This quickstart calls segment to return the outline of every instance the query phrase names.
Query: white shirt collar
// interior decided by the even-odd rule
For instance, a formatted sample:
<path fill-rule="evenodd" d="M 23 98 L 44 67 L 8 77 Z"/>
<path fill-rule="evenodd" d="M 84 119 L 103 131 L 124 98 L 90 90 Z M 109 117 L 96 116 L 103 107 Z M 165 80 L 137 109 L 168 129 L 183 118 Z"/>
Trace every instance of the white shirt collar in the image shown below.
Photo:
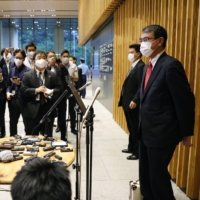
<path fill-rule="evenodd" d="M 152 60 L 151 58 L 149 62 L 153 63 L 152 64 L 152 70 L 156 64 L 156 63 L 159 58 L 164 52 L 164 50 L 162 51 L 156 55 Z"/>
<path fill-rule="evenodd" d="M 133 63 L 131 67 L 133 69 L 141 59 L 139 59 L 134 62 Z"/>
<path fill-rule="evenodd" d="M 40 72 L 42 73 L 42 77 L 44 77 L 45 68 L 41 71 L 37 70 L 35 67 L 35 69 L 38 76 Z"/>

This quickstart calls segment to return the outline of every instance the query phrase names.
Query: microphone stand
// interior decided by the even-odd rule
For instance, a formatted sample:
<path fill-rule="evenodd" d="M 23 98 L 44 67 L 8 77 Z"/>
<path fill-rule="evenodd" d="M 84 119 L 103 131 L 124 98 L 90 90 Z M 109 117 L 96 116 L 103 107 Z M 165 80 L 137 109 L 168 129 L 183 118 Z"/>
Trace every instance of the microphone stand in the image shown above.
<path fill-rule="evenodd" d="M 43 124 L 41 123 L 45 122 L 45 134 L 44 132 L 45 137 L 49 137 L 48 124 L 50 121 L 49 116 L 51 113 L 57 106 L 60 102 L 66 95 L 68 92 L 66 89 L 62 94 L 52 106 L 48 111 L 43 117 L 40 121 L 39 124 Z"/>
<path fill-rule="evenodd" d="M 92 166 L 93 148 L 93 118 L 95 117 L 94 112 L 94 110 L 92 106 L 91 106 L 89 110 L 87 118 L 85 122 L 86 128 L 86 200 L 91 200 L 92 186 Z"/>

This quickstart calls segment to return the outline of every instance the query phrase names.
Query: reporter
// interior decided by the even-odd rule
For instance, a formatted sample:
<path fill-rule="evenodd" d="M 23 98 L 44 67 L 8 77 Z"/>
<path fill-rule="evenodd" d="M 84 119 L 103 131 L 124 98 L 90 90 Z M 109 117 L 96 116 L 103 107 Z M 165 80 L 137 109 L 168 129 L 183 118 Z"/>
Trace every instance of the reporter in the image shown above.
<path fill-rule="evenodd" d="M 22 103 L 23 105 L 21 95 L 20 93 L 21 81 L 25 73 L 29 71 L 30 69 L 23 64 L 23 62 L 26 56 L 24 50 L 20 49 L 16 49 L 13 54 L 14 56 L 14 65 L 11 69 L 10 67 L 10 72 L 8 78 L 8 85 L 6 93 L 7 101 L 8 99 L 8 104 L 10 120 L 10 136 L 13 136 L 17 134 L 17 126 L 20 115 L 21 113 L 23 118 L 24 115 L 23 114 Z"/>
<path fill-rule="evenodd" d="M 32 160 L 18 172 L 12 184 L 11 189 L 12 200 L 71 200 L 71 184 L 69 178 L 69 172 L 63 168 L 62 168 L 55 163 L 51 163 L 41 158 Z"/>

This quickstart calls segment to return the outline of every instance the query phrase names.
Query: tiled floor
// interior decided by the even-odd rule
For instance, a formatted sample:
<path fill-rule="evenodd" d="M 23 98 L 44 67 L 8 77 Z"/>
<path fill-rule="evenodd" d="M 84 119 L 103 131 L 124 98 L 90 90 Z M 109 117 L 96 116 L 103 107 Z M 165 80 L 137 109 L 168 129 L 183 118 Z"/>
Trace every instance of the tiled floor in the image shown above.
<path fill-rule="evenodd" d="M 127 154 L 120 153 L 122 149 L 127 147 L 128 136 L 115 122 L 112 118 L 112 114 L 102 106 L 100 102 L 96 101 L 94 104 L 94 111 L 96 116 L 94 119 L 93 149 L 93 168 L 92 195 L 92 200 L 128 200 L 129 192 L 129 180 L 138 180 L 138 161 L 130 161 L 126 160 Z M 86 199 L 86 156 L 85 133 L 85 129 L 83 129 L 82 137 L 81 142 L 81 171 L 82 175 L 81 188 L 82 200 Z M 189 200 L 182 191 L 173 184 L 174 193 L 177 200 Z M 72 187 L 73 192 L 72 199 L 74 199 L 75 189 L 76 171 L 72 169 L 72 165 L 69 168 Z M 84 101 L 86 106 L 90 104 L 92 98 L 91 85 L 87 90 L 87 95 Z M 12 200 L 9 192 L 0 191 L 0 196 L 0 200 Z M 74 135 L 69 132 L 68 135 L 68 139 L 75 148 L 75 143 L 76 139 Z M 6 127 L 7 135 L 9 135 L 9 120 L 8 109 L 6 112 Z M 19 130 L 18 134 L 24 134 L 22 121 L 20 118 L 19 126 L 18 124 Z M 8 189 L 10 188 L 10 185 L 0 185 L 0 190 L 3 188 Z M 61 133 L 54 133 L 54 136 L 59 137 Z"/>

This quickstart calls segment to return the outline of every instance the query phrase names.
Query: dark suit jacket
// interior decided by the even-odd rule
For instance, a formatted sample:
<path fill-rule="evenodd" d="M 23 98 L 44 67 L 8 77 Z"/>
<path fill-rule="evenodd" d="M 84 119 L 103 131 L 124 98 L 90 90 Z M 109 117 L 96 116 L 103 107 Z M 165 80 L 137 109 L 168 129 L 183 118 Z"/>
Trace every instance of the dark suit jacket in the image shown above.
<path fill-rule="evenodd" d="M 131 101 L 135 102 L 138 106 L 139 108 L 140 94 L 140 87 L 142 79 L 143 69 L 145 65 L 145 64 L 141 59 L 131 71 L 127 77 L 126 78 L 123 84 L 120 99 L 118 105 L 119 106 L 123 106 L 124 109 L 128 111 L 129 109 L 130 111 L 129 105 Z M 123 96 L 122 94 L 123 92 Z"/>
<path fill-rule="evenodd" d="M 192 92 L 189 84 L 183 67 L 181 63 L 173 57 L 169 56 L 164 52 L 159 58 L 156 64 L 153 69 L 152 73 L 147 84 L 145 91 L 143 91 L 143 87 L 144 83 L 145 75 L 147 68 L 147 64 L 144 69 L 144 74 L 141 86 L 140 95 L 140 132 L 142 135 L 145 145 L 152 147 L 165 147 L 176 144 L 185 136 L 189 136 L 193 135 L 194 125 L 194 113 L 195 103 L 194 96 Z"/>
<path fill-rule="evenodd" d="M 13 66 L 10 68 L 9 77 L 8 75 L 7 91 L 8 92 L 12 93 L 12 90 L 16 90 L 14 91 L 18 92 L 18 96 L 20 96 L 20 89 L 21 85 L 17 85 L 11 82 L 10 78 L 14 77 L 15 75 L 16 77 L 16 69 L 17 71 L 16 67 L 17 68 L 15 64 L 13 62 Z M 25 66 L 24 63 L 20 68 L 19 70 L 18 68 L 18 79 L 19 77 L 21 81 L 23 77 L 26 72 L 30 71 L 30 68 Z M 16 87 L 17 89 L 17 90 L 15 89 Z"/>
<path fill-rule="evenodd" d="M 59 94 L 60 90 L 60 85 L 55 73 L 48 70 L 45 70 L 44 77 L 45 77 L 45 81 L 44 85 L 49 89 L 54 89 L 53 95 L 51 100 L 48 99 L 47 104 L 46 102 L 44 107 L 43 105 L 41 105 L 40 101 L 37 101 L 36 98 L 37 94 L 35 94 L 35 92 L 36 88 L 40 87 L 39 79 L 38 79 L 35 68 L 34 70 L 33 68 L 31 71 L 27 72 L 23 78 L 21 85 L 21 94 L 22 96 L 25 100 L 26 101 L 24 113 L 25 117 L 30 118 L 34 118 L 36 117 L 39 110 L 39 109 L 43 109 L 45 106 L 46 111 L 51 107 Z M 41 99 L 41 96 L 44 94 L 41 94 L 40 97 Z"/>

